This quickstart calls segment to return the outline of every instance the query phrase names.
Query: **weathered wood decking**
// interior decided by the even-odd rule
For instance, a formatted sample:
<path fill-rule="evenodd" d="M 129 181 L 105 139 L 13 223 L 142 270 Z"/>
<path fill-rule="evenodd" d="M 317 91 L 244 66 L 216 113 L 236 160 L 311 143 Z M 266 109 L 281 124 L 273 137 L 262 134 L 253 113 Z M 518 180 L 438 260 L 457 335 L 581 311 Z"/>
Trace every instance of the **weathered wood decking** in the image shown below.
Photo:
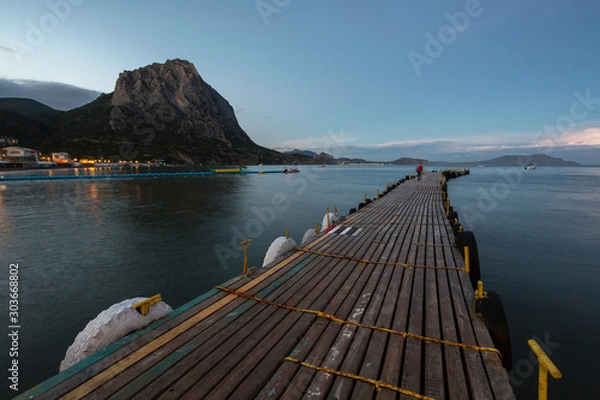
<path fill-rule="evenodd" d="M 498 355 L 489 349 L 493 345 L 482 319 L 475 311 L 473 290 L 460 253 L 453 245 L 454 237 L 444 212 L 439 174 L 425 174 L 421 180 L 409 180 L 353 215 L 313 242 L 288 254 L 266 270 L 247 278 L 233 280 L 191 302 L 145 330 L 135 333 L 24 394 L 23 398 L 149 398 L 222 399 L 270 398 L 393 399 L 397 398 L 474 399 L 512 399 L 514 395 Z"/>

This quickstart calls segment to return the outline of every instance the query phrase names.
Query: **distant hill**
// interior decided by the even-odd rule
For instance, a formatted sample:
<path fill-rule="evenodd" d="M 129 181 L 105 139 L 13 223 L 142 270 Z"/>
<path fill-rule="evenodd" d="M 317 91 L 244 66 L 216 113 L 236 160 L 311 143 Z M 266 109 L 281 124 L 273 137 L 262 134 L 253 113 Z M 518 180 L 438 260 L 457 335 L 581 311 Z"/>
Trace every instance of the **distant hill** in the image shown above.
<path fill-rule="evenodd" d="M 401 158 L 391 162 L 392 165 L 408 165 L 425 164 L 429 163 L 428 160 L 424 159 L 420 159 L 407 157 L 403 157 Z"/>
<path fill-rule="evenodd" d="M 312 158 L 315 158 L 319 155 L 315 152 L 310 150 L 304 150 L 294 149 L 290 151 L 286 151 L 282 152 L 285 154 L 292 155 L 301 155 Z"/>
<path fill-rule="evenodd" d="M 30 118 L 37 118 L 44 117 L 49 115 L 61 113 L 61 112 L 37 101 L 31 99 L 21 98 L 0 98 L 0 110 L 6 112 L 18 114 Z"/>
<path fill-rule="evenodd" d="M 538 166 L 580 166 L 581 164 L 571 161 L 566 161 L 561 158 L 553 157 L 543 154 L 537 154 L 533 155 L 508 155 L 495 158 L 490 160 L 470 163 L 473 165 L 496 166 L 515 166 L 524 167 L 532 164 Z"/>

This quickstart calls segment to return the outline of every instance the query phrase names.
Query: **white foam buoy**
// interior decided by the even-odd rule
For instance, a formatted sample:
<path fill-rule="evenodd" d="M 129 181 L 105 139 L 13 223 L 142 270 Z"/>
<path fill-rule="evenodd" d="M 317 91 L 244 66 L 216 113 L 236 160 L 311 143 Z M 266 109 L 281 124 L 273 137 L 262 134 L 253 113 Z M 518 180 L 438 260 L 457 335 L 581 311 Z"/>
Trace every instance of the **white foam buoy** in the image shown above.
<path fill-rule="evenodd" d="M 321 224 L 322 226 L 322 230 L 324 230 L 335 223 L 338 219 L 338 218 L 334 213 L 330 212 L 327 214 L 326 213 Z M 328 219 L 328 215 L 329 213 L 329 222 Z"/>
<path fill-rule="evenodd" d="M 296 242 L 290 238 L 286 238 L 282 236 L 275 239 L 270 246 L 266 253 L 262 266 L 264 267 L 273 262 L 277 257 L 290 250 L 296 246 Z"/>
<path fill-rule="evenodd" d="M 84 329 L 77 335 L 72 345 L 68 348 L 65 356 L 60 365 L 60 373 L 73 365 L 122 338 L 134 331 L 144 328 L 152 322 L 163 317 L 172 311 L 171 307 L 162 301 L 149 307 L 149 311 L 147 315 L 143 316 L 131 306 L 146 299 L 145 297 L 138 297 L 122 301 L 113 305 L 100 313 L 86 325 Z"/>
<path fill-rule="evenodd" d="M 305 245 L 307 243 L 311 242 L 317 238 L 318 238 L 319 235 L 316 233 L 315 229 L 308 229 L 303 236 L 302 240 L 301 245 Z"/>

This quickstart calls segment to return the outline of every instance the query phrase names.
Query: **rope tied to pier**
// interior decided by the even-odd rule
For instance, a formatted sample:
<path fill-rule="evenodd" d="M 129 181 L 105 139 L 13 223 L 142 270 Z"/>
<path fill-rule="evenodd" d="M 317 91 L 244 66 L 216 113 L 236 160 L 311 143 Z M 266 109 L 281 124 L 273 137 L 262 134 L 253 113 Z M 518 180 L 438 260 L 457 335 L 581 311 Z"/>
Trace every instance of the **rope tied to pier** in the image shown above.
<path fill-rule="evenodd" d="M 255 301 L 261 303 L 292 311 L 315 315 L 318 317 L 326 319 L 340 324 L 362 328 L 370 329 L 392 334 L 401 336 L 405 339 L 411 338 L 428 342 L 474 350 L 484 352 L 488 352 L 496 354 L 501 358 L 501 354 L 497 348 L 485 347 L 440 339 L 388 328 L 361 323 L 357 321 L 344 320 L 333 315 L 321 311 L 301 308 L 285 304 L 275 302 L 249 294 L 220 286 L 214 286 L 217 289 L 233 295 Z"/>
<path fill-rule="evenodd" d="M 297 247 L 294 247 L 293 250 L 319 255 L 325 257 L 344 259 L 354 261 L 361 263 L 373 264 L 378 265 L 385 265 L 408 268 L 410 267 L 415 268 L 435 269 L 446 270 L 450 270 L 463 271 L 466 269 L 456 267 L 434 266 L 419 265 L 415 264 L 400 263 L 384 261 L 375 261 L 357 257 L 336 254 L 323 252 L 315 250 Z"/>
<path fill-rule="evenodd" d="M 350 373 L 319 366 L 305 362 L 299 360 L 291 357 L 287 357 L 283 359 L 285 361 L 298 364 L 302 366 L 322 372 L 352 379 L 368 383 L 373 384 L 378 392 L 383 388 L 384 388 L 421 400 L 434 400 L 433 398 L 416 393 L 387 383 L 382 381 Z"/>

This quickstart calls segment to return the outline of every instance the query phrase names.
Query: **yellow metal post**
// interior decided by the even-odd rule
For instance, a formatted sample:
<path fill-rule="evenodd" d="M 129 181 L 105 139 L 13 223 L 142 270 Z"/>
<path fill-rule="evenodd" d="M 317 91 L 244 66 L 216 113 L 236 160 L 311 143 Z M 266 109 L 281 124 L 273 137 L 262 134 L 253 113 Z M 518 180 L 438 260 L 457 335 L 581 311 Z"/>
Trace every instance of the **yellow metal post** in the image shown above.
<path fill-rule="evenodd" d="M 338 212 L 337 205 L 334 205 L 334 215 L 336 215 L 337 217 Z"/>
<path fill-rule="evenodd" d="M 385 191 L 387 192 L 389 190 L 389 186 L 387 182 L 386 183 Z"/>
<path fill-rule="evenodd" d="M 329 212 L 329 208 L 326 208 L 326 212 L 327 226 L 328 228 L 331 225 L 330 220 Z"/>
<path fill-rule="evenodd" d="M 449 198 L 446 198 L 445 207 L 446 205 L 446 214 L 444 215 L 448 216 L 450 212 L 450 202 Z"/>
<path fill-rule="evenodd" d="M 319 223 L 316 223 L 316 226 L 315 231 L 318 235 L 319 233 Z"/>
<path fill-rule="evenodd" d="M 363 199 L 363 203 L 365 203 L 366 205 L 367 199 L 366 194 L 365 192 Z"/>
<path fill-rule="evenodd" d="M 376 197 L 378 200 L 379 196 L 379 189 L 377 189 L 376 192 Z"/>
<path fill-rule="evenodd" d="M 464 246 L 464 258 L 465 270 L 470 276 L 470 259 L 469 248 L 468 246 Z"/>
<path fill-rule="evenodd" d="M 156 295 L 141 301 L 133 305 L 132 308 L 139 312 L 142 316 L 148 315 L 150 306 L 151 306 L 158 303 L 162 301 L 161 294 Z"/>
<path fill-rule="evenodd" d="M 246 275 L 248 270 L 248 247 L 249 243 L 253 240 L 249 239 L 247 239 L 247 240 L 240 242 L 240 245 L 244 246 L 244 259 L 243 270 L 243 274 Z"/>
<path fill-rule="evenodd" d="M 285 233 L 286 240 L 287 239 L 289 239 L 289 230 L 286 226 Z"/>
<path fill-rule="evenodd" d="M 562 378 L 562 374 L 560 371 L 534 339 L 528 340 L 528 344 L 538 359 L 539 365 L 538 399 L 539 400 L 547 400 L 547 394 L 548 390 L 547 377 L 548 371 L 553 378 L 558 379 Z"/>
<path fill-rule="evenodd" d="M 477 284 L 477 291 L 476 289 L 475 295 L 476 299 L 479 299 L 487 297 L 487 293 L 484 290 L 484 286 L 482 281 L 480 279 Z"/>

